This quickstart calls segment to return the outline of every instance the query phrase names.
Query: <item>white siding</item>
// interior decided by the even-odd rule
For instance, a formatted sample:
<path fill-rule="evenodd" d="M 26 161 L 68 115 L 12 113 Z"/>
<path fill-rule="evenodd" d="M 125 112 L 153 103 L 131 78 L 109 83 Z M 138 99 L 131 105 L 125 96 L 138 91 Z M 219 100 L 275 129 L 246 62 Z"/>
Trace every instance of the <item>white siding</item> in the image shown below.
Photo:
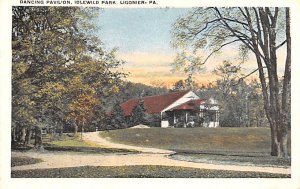
<path fill-rule="evenodd" d="M 167 121 L 161 121 L 161 126 L 162 128 L 166 128 L 169 127 L 169 122 Z"/>
<path fill-rule="evenodd" d="M 209 122 L 207 123 L 203 123 L 203 127 L 205 127 L 214 128 L 219 127 L 219 122 Z"/>
<path fill-rule="evenodd" d="M 219 106 L 214 105 L 216 106 L 212 106 L 208 109 L 211 110 L 219 111 L 217 110 L 219 110 Z"/>

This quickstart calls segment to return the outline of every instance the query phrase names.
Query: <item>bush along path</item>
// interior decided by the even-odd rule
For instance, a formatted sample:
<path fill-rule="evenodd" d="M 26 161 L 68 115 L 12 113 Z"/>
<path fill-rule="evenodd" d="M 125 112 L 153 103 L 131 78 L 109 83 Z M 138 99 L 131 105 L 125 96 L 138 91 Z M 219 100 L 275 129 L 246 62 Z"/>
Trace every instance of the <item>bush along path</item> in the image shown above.
<path fill-rule="evenodd" d="M 290 168 L 263 167 L 253 166 L 227 165 L 221 165 L 206 163 L 196 163 L 171 159 L 168 157 L 176 152 L 172 151 L 150 148 L 139 147 L 113 143 L 103 138 L 102 139 L 96 131 L 91 133 L 85 133 L 83 139 L 90 142 L 109 148 L 114 148 L 132 150 L 140 151 L 142 153 L 130 154 L 116 154 L 112 153 L 104 154 L 93 154 L 57 152 L 48 152 L 44 153 L 34 152 L 12 152 L 12 157 L 24 156 L 29 157 L 42 159 L 43 162 L 35 164 L 12 167 L 12 171 L 20 170 L 43 169 L 88 166 L 122 166 L 145 165 L 152 165 L 171 166 L 178 167 L 195 168 L 217 170 L 242 171 L 282 174 L 290 174 Z"/>

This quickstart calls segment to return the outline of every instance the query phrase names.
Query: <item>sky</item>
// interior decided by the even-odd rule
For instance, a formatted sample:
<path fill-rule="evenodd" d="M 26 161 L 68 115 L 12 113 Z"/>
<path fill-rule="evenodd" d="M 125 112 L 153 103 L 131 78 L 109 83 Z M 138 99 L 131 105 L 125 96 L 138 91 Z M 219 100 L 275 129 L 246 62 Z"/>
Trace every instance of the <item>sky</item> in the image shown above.
<path fill-rule="evenodd" d="M 184 15 L 191 9 L 171 8 L 173 9 L 159 8 L 155 8 L 128 9 L 122 8 L 124 9 L 104 9 L 100 14 L 99 18 L 100 34 L 99 34 L 103 42 L 109 47 L 113 47 L 117 46 L 121 52 L 125 53 L 136 52 L 159 52 L 170 53 L 174 51 L 171 48 L 169 43 L 171 38 L 170 34 L 171 26 L 176 20 L 180 16 Z"/>
<path fill-rule="evenodd" d="M 175 59 L 176 51 L 170 47 L 171 35 L 171 27 L 178 17 L 185 15 L 185 14 L 192 9 L 174 8 L 170 9 L 164 8 L 150 9 L 145 8 L 141 9 L 105 9 L 101 11 L 98 21 L 99 31 L 99 36 L 107 48 L 111 49 L 117 46 L 118 50 L 117 57 L 127 62 L 123 67 L 123 71 L 130 72 L 130 76 L 126 79 L 133 82 L 139 82 L 150 85 L 158 81 L 163 82 L 167 85 L 171 85 L 178 80 L 187 77 L 181 73 L 172 73 L 170 64 Z"/>
<path fill-rule="evenodd" d="M 187 78 L 185 74 L 177 72 L 171 72 L 171 64 L 175 58 L 176 54 L 176 50 L 172 48 L 170 44 L 171 38 L 171 31 L 172 25 L 178 17 L 183 16 L 188 13 L 192 9 L 176 8 L 144 8 L 120 9 L 115 8 L 111 9 L 105 9 L 101 10 L 99 17 L 96 22 L 100 29 L 98 35 L 103 42 L 106 48 L 110 49 L 117 47 L 118 49 L 117 58 L 124 60 L 126 62 L 122 68 L 126 72 L 131 73 L 127 79 L 127 81 L 138 82 L 150 85 L 163 82 L 167 87 L 171 87 L 176 81 Z M 215 80 L 216 78 L 211 73 L 212 70 L 224 60 L 230 57 L 238 57 L 238 52 L 230 47 L 223 49 L 223 55 L 221 56 L 212 58 L 206 65 L 206 71 L 196 75 L 195 80 L 200 84 L 206 84 Z M 248 73 L 256 68 L 254 57 L 250 57 L 250 59 L 244 66 L 245 73 Z"/>

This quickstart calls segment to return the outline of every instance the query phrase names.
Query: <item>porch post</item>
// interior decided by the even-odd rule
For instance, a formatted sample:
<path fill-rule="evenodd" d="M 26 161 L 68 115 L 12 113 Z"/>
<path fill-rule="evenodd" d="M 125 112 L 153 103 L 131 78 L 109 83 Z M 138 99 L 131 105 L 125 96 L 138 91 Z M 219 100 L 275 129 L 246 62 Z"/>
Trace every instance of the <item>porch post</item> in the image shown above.
<path fill-rule="evenodd" d="M 217 109 L 216 114 L 216 122 L 218 128 L 219 125 L 219 111 Z"/>
<path fill-rule="evenodd" d="M 185 113 L 185 120 L 184 127 L 188 126 L 187 125 L 187 110 Z"/>
<path fill-rule="evenodd" d="M 175 111 L 173 111 L 173 120 L 174 126 L 176 122 Z"/>
<path fill-rule="evenodd" d="M 187 112 L 185 112 L 185 118 L 186 124 L 188 120 L 187 116 Z"/>
<path fill-rule="evenodd" d="M 160 124 L 162 128 L 162 112 L 160 112 Z"/>

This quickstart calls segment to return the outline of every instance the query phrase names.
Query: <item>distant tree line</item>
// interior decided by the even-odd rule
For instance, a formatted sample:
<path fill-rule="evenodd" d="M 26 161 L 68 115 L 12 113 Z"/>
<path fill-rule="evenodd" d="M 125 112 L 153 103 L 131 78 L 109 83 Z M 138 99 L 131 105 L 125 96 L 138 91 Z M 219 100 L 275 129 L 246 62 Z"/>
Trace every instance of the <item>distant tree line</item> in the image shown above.
<path fill-rule="evenodd" d="M 121 88 L 119 93 L 111 97 L 107 102 L 113 103 L 112 114 L 108 121 L 108 125 L 114 125 L 119 128 L 125 128 L 133 126 L 139 123 L 150 125 L 161 118 L 154 115 L 141 114 L 141 112 L 145 111 L 141 100 L 139 104 L 136 108 L 138 114 L 134 114 L 129 118 L 125 118 L 120 104 L 132 98 L 138 98 L 142 95 L 146 96 L 166 94 L 166 93 L 170 92 L 186 90 L 192 90 L 202 99 L 207 99 L 212 98 L 216 100 L 220 106 L 220 127 L 268 127 L 268 121 L 264 111 L 262 91 L 261 86 L 258 80 L 254 78 L 248 81 L 240 80 L 238 79 L 242 77 L 241 68 L 234 65 L 233 62 L 225 61 L 216 67 L 212 74 L 214 74 L 217 78 L 215 81 L 207 84 L 198 84 L 192 78 L 175 82 L 171 89 L 153 87 L 137 83 L 127 83 Z M 134 117 L 141 117 L 139 122 L 131 121 L 136 119 L 138 119 Z"/>
<path fill-rule="evenodd" d="M 105 109 L 108 111 L 112 110 L 113 106 L 127 101 L 134 98 L 136 99 L 147 96 L 159 95 L 168 93 L 169 91 L 170 90 L 165 87 L 151 86 L 140 83 L 127 82 L 123 82 L 123 85 L 119 87 L 121 88 L 119 90 L 120 92 L 106 98 L 106 102 Z"/>
<path fill-rule="evenodd" d="M 194 79 L 181 80 L 177 81 L 174 85 L 171 91 L 192 90 L 202 99 L 208 99 L 212 98 L 216 100 L 220 106 L 220 127 L 268 127 L 268 121 L 264 111 L 262 91 L 261 86 L 258 80 L 254 78 L 248 81 L 240 80 L 238 79 L 244 76 L 241 74 L 241 67 L 238 67 L 231 62 L 225 61 L 215 68 L 212 74 L 218 78 L 216 80 L 207 84 L 199 84 L 192 80 Z M 187 83 L 191 81 L 193 83 Z"/>

